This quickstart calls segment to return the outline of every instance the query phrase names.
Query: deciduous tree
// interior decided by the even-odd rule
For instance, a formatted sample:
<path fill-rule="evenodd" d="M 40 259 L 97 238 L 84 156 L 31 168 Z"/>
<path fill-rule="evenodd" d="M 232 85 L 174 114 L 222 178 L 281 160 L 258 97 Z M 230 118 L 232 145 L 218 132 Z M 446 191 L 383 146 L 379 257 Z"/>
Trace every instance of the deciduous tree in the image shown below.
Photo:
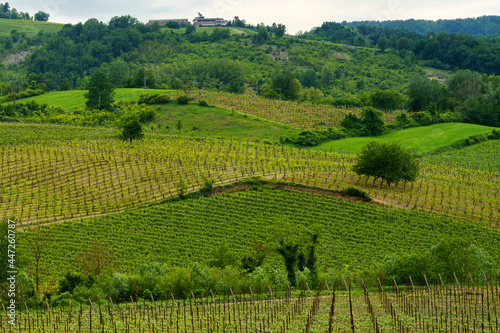
<path fill-rule="evenodd" d="M 365 175 L 370 177 L 374 177 L 374 180 L 381 178 L 385 180 L 388 186 L 392 183 L 402 181 L 406 182 L 415 180 L 419 174 L 419 162 L 413 155 L 405 150 L 401 143 L 395 142 L 389 143 L 385 143 L 377 141 L 371 141 L 365 146 L 364 146 L 358 154 L 356 162 L 351 169 L 358 175 Z"/>
<path fill-rule="evenodd" d="M 84 96 L 87 100 L 86 104 L 87 108 L 92 109 L 96 109 L 103 110 L 101 109 L 111 110 L 114 99 L 114 87 L 111 83 L 106 74 L 100 70 L 97 70 L 92 76 L 88 85 L 89 91 Z"/>

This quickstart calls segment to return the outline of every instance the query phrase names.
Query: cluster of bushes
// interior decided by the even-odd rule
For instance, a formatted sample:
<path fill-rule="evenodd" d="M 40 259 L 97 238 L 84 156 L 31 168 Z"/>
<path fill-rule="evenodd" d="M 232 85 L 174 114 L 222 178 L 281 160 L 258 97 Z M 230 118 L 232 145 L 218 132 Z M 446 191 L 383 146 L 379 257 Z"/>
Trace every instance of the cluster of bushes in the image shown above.
<path fill-rule="evenodd" d="M 166 104 L 170 102 L 170 98 L 169 95 L 165 94 L 141 94 L 141 95 L 139 99 L 138 104 Z"/>
<path fill-rule="evenodd" d="M 335 140 L 347 137 L 342 131 L 329 127 L 327 130 L 322 131 L 320 130 L 305 130 L 301 132 L 298 136 L 293 142 L 300 146 L 316 146 L 326 141 L 331 140 Z"/>
<path fill-rule="evenodd" d="M 76 109 L 69 111 L 57 106 L 45 106 L 47 105 L 38 106 L 39 110 L 33 109 L 25 116 L 25 120 L 30 122 L 49 123 L 65 124 L 85 126 L 96 126 L 100 125 L 111 126 L 120 126 L 132 118 L 136 118 L 142 123 L 153 121 L 155 114 L 155 110 L 144 104 L 132 104 L 118 103 L 113 111 L 101 110 Z M 31 102 L 34 109 L 38 104 L 35 102 Z"/>
<path fill-rule="evenodd" d="M 389 254 L 381 261 L 373 264 L 371 268 L 372 274 L 376 274 L 382 282 L 390 284 L 393 276 L 400 283 L 410 284 L 409 276 L 411 276 L 414 283 L 425 285 L 423 274 L 425 274 L 430 283 L 438 283 L 440 274 L 442 278 L 450 281 L 454 281 L 454 274 L 460 279 L 468 279 L 470 274 L 475 277 L 482 277 L 483 272 L 489 276 L 495 276 L 498 265 L 487 251 L 474 245 L 470 239 L 465 239 L 453 237 L 448 237 L 441 240 L 435 245 L 423 251 L 399 254 Z"/>

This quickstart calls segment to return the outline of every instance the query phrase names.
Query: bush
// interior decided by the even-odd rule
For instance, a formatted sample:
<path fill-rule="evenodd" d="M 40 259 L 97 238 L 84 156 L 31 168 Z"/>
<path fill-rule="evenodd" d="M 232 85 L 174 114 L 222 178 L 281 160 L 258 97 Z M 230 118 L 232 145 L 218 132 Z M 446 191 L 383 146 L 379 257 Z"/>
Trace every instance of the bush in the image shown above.
<path fill-rule="evenodd" d="M 488 140 L 495 140 L 500 139 L 500 130 L 493 130 L 492 132 L 487 135 Z"/>
<path fill-rule="evenodd" d="M 341 191 L 341 193 L 351 196 L 356 197 L 358 197 L 364 199 L 368 201 L 372 201 L 372 200 L 367 193 L 362 190 L 359 189 L 354 187 L 348 187 Z"/>
<path fill-rule="evenodd" d="M 139 99 L 138 104 L 166 104 L 170 102 L 170 96 L 169 96 L 165 94 L 142 94 Z"/>
<path fill-rule="evenodd" d="M 177 96 L 177 100 L 178 104 L 185 105 L 189 103 L 189 99 L 186 95 L 182 95 L 178 97 Z"/>
<path fill-rule="evenodd" d="M 209 106 L 207 102 L 204 100 L 200 100 L 199 103 L 200 106 Z"/>

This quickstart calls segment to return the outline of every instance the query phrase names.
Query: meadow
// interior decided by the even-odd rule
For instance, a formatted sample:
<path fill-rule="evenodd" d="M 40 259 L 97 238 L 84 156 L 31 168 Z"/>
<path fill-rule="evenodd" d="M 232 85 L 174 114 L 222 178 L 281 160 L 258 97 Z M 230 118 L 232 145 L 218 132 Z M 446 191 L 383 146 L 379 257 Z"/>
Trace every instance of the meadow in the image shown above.
<path fill-rule="evenodd" d="M 316 150 L 331 151 L 338 151 L 355 154 L 370 141 L 378 141 L 388 143 L 396 141 L 401 143 L 407 149 L 413 151 L 419 155 L 427 154 L 443 148 L 448 147 L 454 143 L 474 135 L 487 134 L 496 128 L 472 124 L 460 123 L 443 123 L 433 125 L 406 129 L 375 137 L 361 137 L 349 138 L 326 142 L 312 148 Z"/>
<path fill-rule="evenodd" d="M 57 32 L 63 28 L 63 24 L 44 22 L 23 20 L 11 19 L 0 19 L 0 36 L 6 36 L 11 34 L 12 30 L 16 30 L 20 33 L 26 33 L 30 37 L 37 35 L 40 31 L 51 32 Z"/>

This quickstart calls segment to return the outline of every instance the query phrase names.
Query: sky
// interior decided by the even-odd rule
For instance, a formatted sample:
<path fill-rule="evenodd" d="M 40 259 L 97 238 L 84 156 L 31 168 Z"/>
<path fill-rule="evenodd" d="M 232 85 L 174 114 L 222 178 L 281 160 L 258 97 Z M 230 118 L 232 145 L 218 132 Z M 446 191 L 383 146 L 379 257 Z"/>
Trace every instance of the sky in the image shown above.
<path fill-rule="evenodd" d="M 275 23 L 281 23 L 286 25 L 288 34 L 295 34 L 301 31 L 308 31 L 326 21 L 390 20 L 411 19 L 425 19 L 432 20 L 476 17 L 486 15 L 500 15 L 500 0 L 478 0 L 474 1 L 466 0 L 356 0 L 347 1 L 331 0 L 280 0 L 276 1 L 264 0 L 154 0 L 39 0 L 5 1 L 12 7 L 32 15 L 41 10 L 50 14 L 50 22 L 75 24 L 79 22 L 84 22 L 90 18 L 95 18 L 106 23 L 114 16 L 130 15 L 145 23 L 151 19 L 187 18 L 191 21 L 199 12 L 206 17 L 221 17 L 225 19 L 232 19 L 236 16 L 250 24 L 264 23 L 268 25 Z"/>

